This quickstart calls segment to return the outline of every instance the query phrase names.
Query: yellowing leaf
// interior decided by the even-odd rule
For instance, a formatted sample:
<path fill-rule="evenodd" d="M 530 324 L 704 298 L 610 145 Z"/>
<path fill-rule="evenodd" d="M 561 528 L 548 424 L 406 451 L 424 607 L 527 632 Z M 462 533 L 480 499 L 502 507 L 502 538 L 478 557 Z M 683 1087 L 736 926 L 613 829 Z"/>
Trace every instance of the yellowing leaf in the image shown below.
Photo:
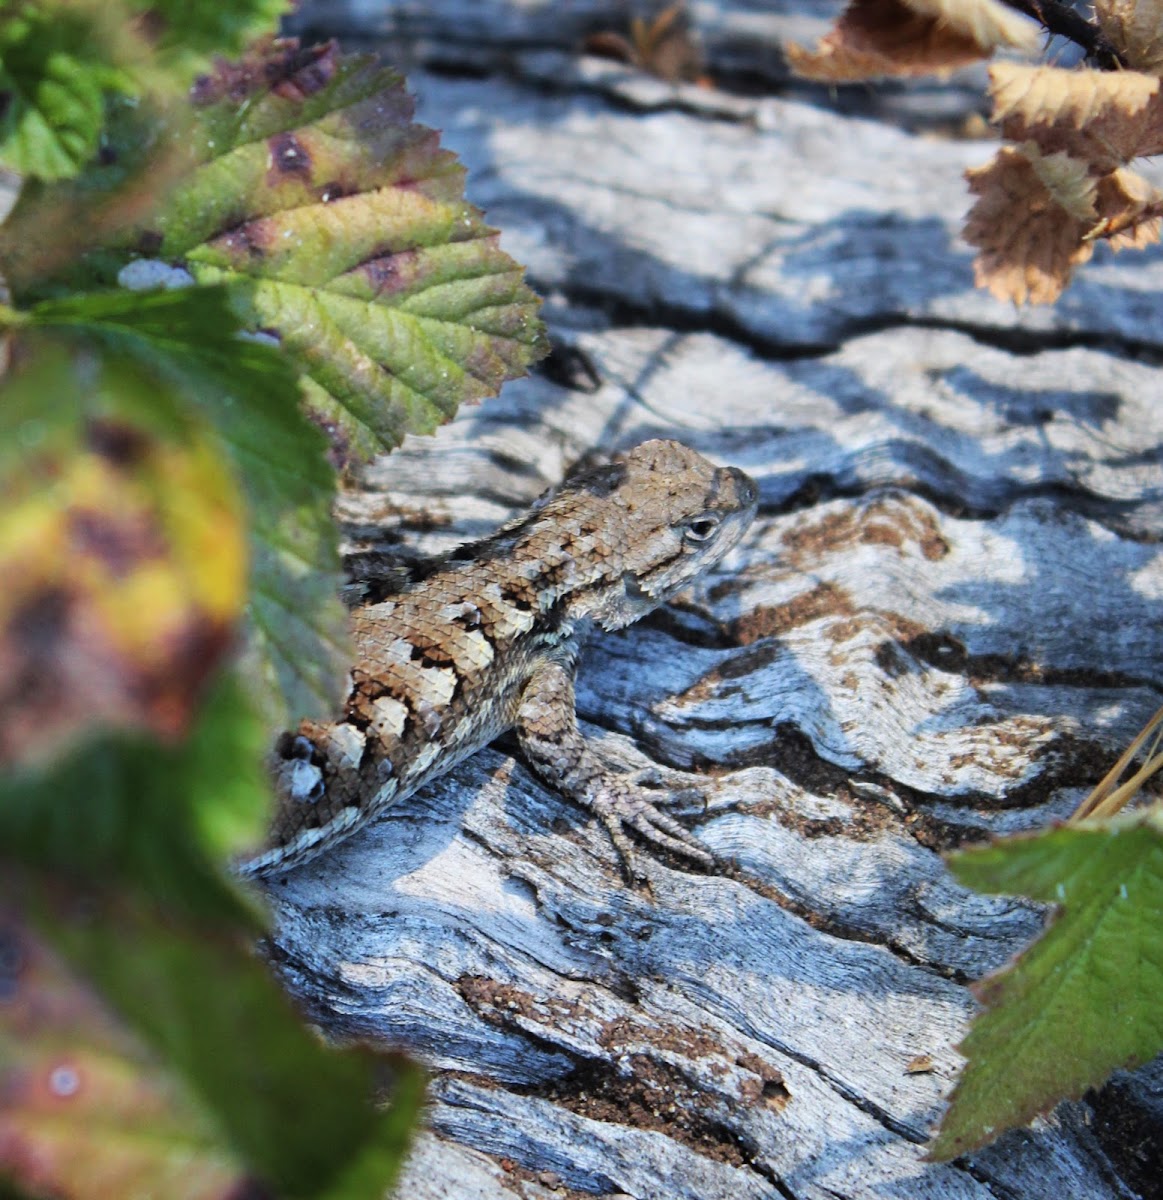
<path fill-rule="evenodd" d="M 1067 213 L 1056 201 L 1028 158 L 1017 150 L 1005 146 L 986 166 L 965 172 L 971 190 L 978 198 L 967 218 L 963 237 L 980 251 L 974 263 L 975 282 L 1003 301 L 1052 303 L 1067 284 L 1075 266 L 1091 257 L 1092 247 L 1082 240 L 1090 224 Z"/>
<path fill-rule="evenodd" d="M 67 353 L 44 339 L 30 340 L 21 347 L 34 358 L 31 366 L 4 379 L 0 407 L 0 574 L 6 582 L 0 593 L 0 762 L 36 761 L 93 727 L 143 728 L 168 739 L 182 735 L 205 682 L 230 646 L 245 597 L 247 560 L 239 497 L 212 438 L 172 409 L 159 384 L 123 362 Z"/>
<path fill-rule="evenodd" d="M 833 29 L 819 42 L 813 52 L 792 43 L 785 49 L 789 63 L 797 73 L 808 78 L 837 82 L 897 75 L 918 75 L 951 70 L 986 57 L 998 46 L 1033 48 L 1038 28 L 995 0 L 851 0 Z"/>
<path fill-rule="evenodd" d="M 259 709 L 274 731 L 296 723 L 301 716 L 326 714 L 336 704 L 350 660 L 346 612 L 338 596 L 338 558 L 335 527 L 330 513 L 336 475 L 325 459 L 326 440 L 301 411 L 295 370 L 272 346 L 238 336 L 238 322 L 223 288 L 188 287 L 170 291 L 94 293 L 42 303 L 29 314 L 38 325 L 69 330 L 118 351 L 180 387 L 182 398 L 200 410 L 221 437 L 243 488 L 251 524 L 252 565 L 248 651 L 242 674 Z"/>
<path fill-rule="evenodd" d="M 1112 72 L 999 63 L 990 68 L 990 92 L 994 102 L 993 121 L 1000 123 L 1004 137 L 1015 142 L 1035 141 L 1044 155 L 1062 152 L 1089 164 L 1092 174 L 1105 174 L 1137 157 L 1163 152 L 1163 104 L 1159 79 L 1136 71 Z"/>
<path fill-rule="evenodd" d="M 1126 64 L 1136 70 L 1157 75 L 1163 72 L 1163 2 L 1159 0 L 1095 0 L 1094 9 L 1095 17 L 1103 34 L 1120 53 Z"/>

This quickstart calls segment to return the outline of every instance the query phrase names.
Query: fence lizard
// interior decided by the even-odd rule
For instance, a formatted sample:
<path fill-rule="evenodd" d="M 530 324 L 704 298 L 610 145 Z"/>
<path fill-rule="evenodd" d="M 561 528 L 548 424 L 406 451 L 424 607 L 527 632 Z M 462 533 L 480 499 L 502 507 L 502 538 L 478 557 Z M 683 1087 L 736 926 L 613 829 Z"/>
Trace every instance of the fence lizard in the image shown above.
<path fill-rule="evenodd" d="M 539 777 L 590 810 L 604 824 L 627 870 L 634 876 L 629 829 L 651 844 L 712 867 L 710 852 L 660 807 L 676 797 L 605 769 L 576 727 L 573 678 L 580 645 L 589 628 L 620 629 L 662 604 L 736 545 L 756 514 L 757 485 L 737 467 L 718 468 L 676 441 L 646 441 L 612 464 L 574 475 L 493 535 L 454 551 L 404 592 L 351 614 L 356 660 L 343 715 L 333 723 L 302 721 L 297 734 L 284 734 L 274 757 L 277 808 L 269 848 L 241 866 L 244 874 L 267 874 L 295 866 L 345 837 L 387 806 L 411 793 L 514 726 L 522 752 Z"/>

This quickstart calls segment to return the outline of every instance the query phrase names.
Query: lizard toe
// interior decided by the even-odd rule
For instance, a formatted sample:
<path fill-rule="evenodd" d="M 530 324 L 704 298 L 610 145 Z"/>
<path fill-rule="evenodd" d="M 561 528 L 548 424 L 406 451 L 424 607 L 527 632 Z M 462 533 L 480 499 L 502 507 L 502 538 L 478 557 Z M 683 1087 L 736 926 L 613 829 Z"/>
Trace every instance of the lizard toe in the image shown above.
<path fill-rule="evenodd" d="M 634 878 L 633 855 L 625 830 L 630 829 L 653 850 L 663 850 L 686 859 L 693 860 L 710 869 L 715 867 L 715 858 L 687 829 L 658 807 L 658 800 L 641 789 L 623 786 L 609 789 L 593 803 L 593 808 L 605 826 L 628 873 Z"/>

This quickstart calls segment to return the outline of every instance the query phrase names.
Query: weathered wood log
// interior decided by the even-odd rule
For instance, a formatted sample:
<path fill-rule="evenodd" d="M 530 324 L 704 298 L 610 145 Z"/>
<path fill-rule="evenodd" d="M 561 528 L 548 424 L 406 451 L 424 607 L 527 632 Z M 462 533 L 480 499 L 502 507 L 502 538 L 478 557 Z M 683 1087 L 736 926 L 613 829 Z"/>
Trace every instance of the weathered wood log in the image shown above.
<path fill-rule="evenodd" d="M 557 345 L 572 357 L 373 466 L 341 504 L 352 547 L 439 553 L 502 522 L 583 457 L 665 435 L 746 470 L 761 483 L 761 515 L 744 545 L 679 605 L 589 647 L 579 678 L 579 714 L 603 754 L 618 765 L 690 775 L 707 793 L 690 826 L 730 866 L 718 876 L 651 864 L 651 896 L 628 889 L 601 828 L 536 782 L 505 742 L 480 754 L 326 856 L 273 883 L 272 961 L 327 1031 L 406 1046 L 434 1069 L 429 1124 L 401 1194 L 497 1197 L 620 1193 L 640 1198 L 1130 1197 L 1146 1178 L 1125 1131 L 1150 1118 L 1150 1073 L 1135 1075 L 951 1165 L 928 1164 L 924 1147 L 961 1063 L 955 1049 L 975 1008 L 966 983 L 1001 965 L 1040 929 L 1044 914 L 1020 899 L 978 896 L 951 880 L 939 851 L 990 834 L 1037 828 L 1068 813 L 1161 699 L 1163 412 L 1157 401 L 1163 255 L 1096 256 L 1057 308 L 1016 313 L 973 290 L 968 254 L 953 242 L 966 203 L 959 171 L 989 154 L 983 145 L 935 142 L 791 102 L 762 101 L 760 121 L 672 111 L 644 115 L 595 96 L 548 96 L 515 82 L 419 79 L 424 114 L 468 160 L 470 189 L 545 291 Z"/>

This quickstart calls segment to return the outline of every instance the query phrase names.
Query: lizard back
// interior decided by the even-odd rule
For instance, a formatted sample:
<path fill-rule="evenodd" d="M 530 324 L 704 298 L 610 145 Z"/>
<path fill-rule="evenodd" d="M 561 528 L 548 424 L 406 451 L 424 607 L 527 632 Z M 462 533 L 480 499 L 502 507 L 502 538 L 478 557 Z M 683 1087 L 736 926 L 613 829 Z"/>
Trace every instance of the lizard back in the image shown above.
<path fill-rule="evenodd" d="M 246 874 L 291 867 L 345 836 L 391 802 L 409 794 L 513 726 L 525 684 L 537 667 L 554 660 L 572 670 L 581 638 L 592 625 L 617 629 L 661 604 L 735 544 L 755 513 L 756 486 L 736 468 L 718 468 L 677 442 L 645 442 L 619 461 L 572 477 L 540 498 L 529 511 L 483 540 L 466 545 L 435 564 L 405 592 L 354 611 L 351 618 L 355 658 L 344 712 L 336 722 L 304 721 L 296 734 L 283 735 L 273 760 L 277 805 L 269 849 L 243 866 Z"/>

